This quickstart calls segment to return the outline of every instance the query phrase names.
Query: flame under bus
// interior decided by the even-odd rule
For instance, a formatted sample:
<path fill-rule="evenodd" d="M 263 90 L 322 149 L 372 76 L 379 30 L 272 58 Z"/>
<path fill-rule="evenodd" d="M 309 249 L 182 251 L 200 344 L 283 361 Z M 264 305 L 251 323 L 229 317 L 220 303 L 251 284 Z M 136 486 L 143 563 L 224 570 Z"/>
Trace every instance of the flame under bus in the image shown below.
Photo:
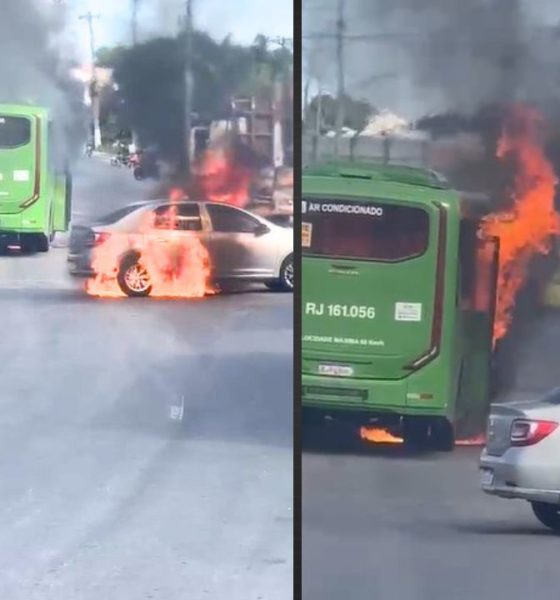
<path fill-rule="evenodd" d="M 483 424 L 489 402 L 493 320 L 498 249 L 496 240 L 479 239 L 476 210 L 467 215 L 464 207 L 477 208 L 476 201 L 465 202 L 434 173 L 412 168 L 343 163 L 306 168 L 303 178 L 302 237 L 302 392 L 305 421 L 327 416 L 396 429 L 410 442 L 451 450 L 457 430 L 467 435 Z"/>
<path fill-rule="evenodd" d="M 71 183 L 62 158 L 64 149 L 47 109 L 33 106 L 0 104 L 0 240 L 3 244 L 29 247 L 41 251 L 47 251 L 54 233 L 68 230 L 71 207 Z"/>

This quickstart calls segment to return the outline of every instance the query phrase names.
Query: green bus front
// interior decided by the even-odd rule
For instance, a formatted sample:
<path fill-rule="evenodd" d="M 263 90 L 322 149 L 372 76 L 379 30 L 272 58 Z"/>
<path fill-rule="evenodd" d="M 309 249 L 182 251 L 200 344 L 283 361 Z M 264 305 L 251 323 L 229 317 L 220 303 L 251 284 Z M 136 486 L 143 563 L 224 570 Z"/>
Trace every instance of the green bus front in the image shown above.
<path fill-rule="evenodd" d="M 449 190 L 399 181 L 399 171 L 374 173 L 337 170 L 333 174 L 303 175 L 302 241 L 303 405 L 306 418 L 327 415 L 397 429 L 408 441 L 432 441 L 435 447 L 453 448 L 456 426 L 483 420 L 484 407 L 488 404 L 493 301 L 497 255 L 493 246 L 485 248 L 476 235 L 476 224 L 461 218 L 459 197 Z M 485 261 L 477 260 L 485 252 Z"/>
<path fill-rule="evenodd" d="M 48 250 L 50 241 L 56 232 L 62 232 L 68 230 L 71 208 L 71 183 L 63 158 L 63 147 L 57 136 L 47 110 L 39 107 L 0 105 L 0 242 L 31 247 L 43 251 Z"/>

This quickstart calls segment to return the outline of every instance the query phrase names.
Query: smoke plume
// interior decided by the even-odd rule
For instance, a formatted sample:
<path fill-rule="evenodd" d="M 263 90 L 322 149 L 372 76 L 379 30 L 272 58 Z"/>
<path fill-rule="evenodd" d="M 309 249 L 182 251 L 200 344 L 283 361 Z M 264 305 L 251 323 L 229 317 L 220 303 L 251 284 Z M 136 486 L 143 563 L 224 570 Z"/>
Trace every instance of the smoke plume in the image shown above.
<path fill-rule="evenodd" d="M 482 105 L 516 100 L 536 103 L 547 108 L 560 91 L 560 84 L 554 59 L 560 49 L 560 7 L 545 3 L 548 10 L 539 10 L 526 0 L 355 0 L 346 2 L 345 68 L 348 90 L 354 96 L 366 98 L 379 108 L 390 108 L 411 118 L 417 118 L 426 114 L 453 111 L 468 113 L 475 111 Z M 334 88 L 334 38 L 310 37 L 306 45 L 316 71 L 326 73 L 330 84 Z M 334 32 L 336 19 L 336 0 L 324 0 L 320 11 L 315 4 L 304 13 L 304 34 Z"/>
<path fill-rule="evenodd" d="M 83 87 L 71 79 L 70 72 L 72 61 L 61 41 L 64 23 L 64 8 L 62 4 L 42 3 L 38 0 L 2 0 L 2 12 L 0 23 L 0 102 L 10 102 L 22 104 L 34 104 L 50 108 L 53 113 L 54 121 L 61 130 L 67 143 L 64 151 L 67 156 L 74 154 L 73 147 L 80 140 L 83 133 Z"/>

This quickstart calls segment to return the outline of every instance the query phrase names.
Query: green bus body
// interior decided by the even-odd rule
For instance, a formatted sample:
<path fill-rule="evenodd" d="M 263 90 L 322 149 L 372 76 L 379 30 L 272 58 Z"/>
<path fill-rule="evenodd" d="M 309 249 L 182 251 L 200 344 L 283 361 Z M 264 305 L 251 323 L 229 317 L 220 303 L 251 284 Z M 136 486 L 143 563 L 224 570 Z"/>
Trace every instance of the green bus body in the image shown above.
<path fill-rule="evenodd" d="M 49 241 L 55 233 L 67 231 L 71 214 L 71 179 L 65 163 L 63 146 L 47 109 L 33 106 L 17 105 L 0 105 L 0 234 L 3 239 L 12 240 L 16 243 L 34 243 L 40 250 L 47 250 Z"/>
<path fill-rule="evenodd" d="M 453 446 L 456 431 L 471 435 L 483 421 L 489 403 L 493 316 L 498 249 L 496 241 L 479 239 L 477 220 L 466 217 L 459 194 L 429 172 L 412 168 L 340 163 L 309 168 L 304 171 L 302 189 L 302 392 L 304 415 L 339 417 L 401 428 L 411 438 L 438 431 L 444 446 Z"/>

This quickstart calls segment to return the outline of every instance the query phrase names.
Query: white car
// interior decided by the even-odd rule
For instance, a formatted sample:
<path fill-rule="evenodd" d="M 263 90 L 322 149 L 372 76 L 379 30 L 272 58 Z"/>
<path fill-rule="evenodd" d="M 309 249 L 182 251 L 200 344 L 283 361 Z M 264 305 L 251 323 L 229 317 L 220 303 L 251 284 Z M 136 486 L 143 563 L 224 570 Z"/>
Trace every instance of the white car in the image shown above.
<path fill-rule="evenodd" d="M 508 404 L 492 404 L 487 427 L 487 442 L 480 459 L 480 473 L 482 490 L 486 493 L 505 498 L 523 499 L 529 501 L 537 519 L 547 527 L 560 532 L 560 387 L 534 401 L 527 401 Z"/>

